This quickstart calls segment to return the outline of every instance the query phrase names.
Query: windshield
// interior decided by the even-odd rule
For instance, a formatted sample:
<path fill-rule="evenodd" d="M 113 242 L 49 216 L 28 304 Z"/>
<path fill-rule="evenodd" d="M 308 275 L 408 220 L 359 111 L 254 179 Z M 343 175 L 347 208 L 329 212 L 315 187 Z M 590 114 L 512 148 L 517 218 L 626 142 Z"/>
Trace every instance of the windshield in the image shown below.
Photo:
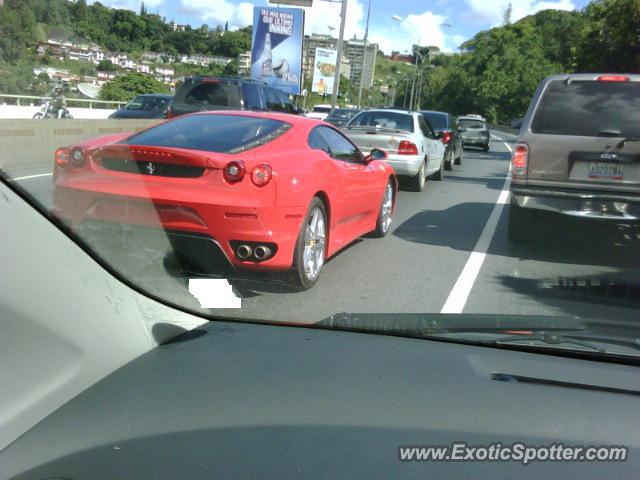
<path fill-rule="evenodd" d="M 444 130 L 452 127 L 448 124 L 448 120 L 446 115 L 438 112 L 421 112 L 427 121 L 432 127 L 435 130 Z"/>
<path fill-rule="evenodd" d="M 407 114 L 394 112 L 377 111 L 375 112 L 363 112 L 354 117 L 349 123 L 349 126 L 353 127 L 364 126 L 379 127 L 393 129 L 404 130 L 408 132 L 414 132 L 413 116 Z"/>
<path fill-rule="evenodd" d="M 348 0 L 343 42 L 339 42 L 340 2 L 196 1 L 126 1 L 0 0 L 0 176 L 45 218 L 120 281 L 157 300 L 205 319 L 309 324 L 346 329 L 336 318 L 358 319 L 371 332 L 415 320 L 411 335 L 434 320 L 449 340 L 492 342 L 513 334 L 506 331 L 477 333 L 498 315 L 509 316 L 511 329 L 546 350 L 580 348 L 605 359 L 612 348 L 605 337 L 633 343 L 636 335 L 618 324 L 636 324 L 640 318 L 640 69 L 636 3 L 630 0 L 555 0 L 536 2 L 369 2 Z M 556 345 L 536 328 L 536 319 L 547 318 L 563 335 Z M 227 293 L 202 297 L 194 283 L 222 280 Z M 167 111 L 164 115 L 112 114 L 123 109 Z M 564 330 L 570 318 L 579 323 L 580 341 Z M 460 315 L 466 315 L 465 328 L 450 334 Z M 14 225 L 2 225 L 0 237 L 14 231 Z M 598 342 L 603 351 L 574 344 Z M 511 348 L 520 348 L 525 341 L 506 340 Z M 597 342 L 586 338 L 597 324 Z M 63 99 L 51 100 L 52 91 L 61 91 Z M 29 274 L 47 276 L 45 269 Z"/>
<path fill-rule="evenodd" d="M 485 124 L 483 121 L 470 119 L 459 119 L 459 124 L 461 128 L 480 129 L 486 128 Z"/>

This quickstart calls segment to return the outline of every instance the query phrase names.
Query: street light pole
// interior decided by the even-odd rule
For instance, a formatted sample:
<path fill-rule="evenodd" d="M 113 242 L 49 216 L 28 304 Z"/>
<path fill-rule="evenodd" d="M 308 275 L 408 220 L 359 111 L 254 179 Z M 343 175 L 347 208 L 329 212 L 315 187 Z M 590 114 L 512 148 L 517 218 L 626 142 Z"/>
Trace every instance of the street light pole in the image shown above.
<path fill-rule="evenodd" d="M 364 83 L 364 78 L 366 62 L 367 49 L 367 45 L 369 26 L 370 14 L 371 0 L 368 1 L 368 7 L 366 25 L 364 39 L 364 45 L 362 65 L 361 69 L 359 90 L 357 106 L 360 110 L 361 106 L 362 95 Z"/>
<path fill-rule="evenodd" d="M 346 20 L 347 0 L 342 0 L 340 30 L 337 49 L 337 56 L 335 69 L 334 84 L 334 89 L 333 87 L 331 106 L 332 110 L 335 109 L 337 101 L 337 97 L 340 84 L 340 71 L 342 55 L 344 35 L 345 26 Z"/>

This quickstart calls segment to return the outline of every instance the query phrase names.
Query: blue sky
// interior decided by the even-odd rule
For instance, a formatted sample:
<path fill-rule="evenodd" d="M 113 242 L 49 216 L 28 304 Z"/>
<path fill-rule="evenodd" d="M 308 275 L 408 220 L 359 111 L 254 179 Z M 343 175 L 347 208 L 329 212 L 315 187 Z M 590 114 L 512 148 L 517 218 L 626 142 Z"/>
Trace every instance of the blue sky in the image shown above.
<path fill-rule="evenodd" d="M 382 50 L 389 54 L 391 50 L 409 50 L 412 44 L 435 45 L 447 51 L 453 51 L 464 41 L 472 37 L 478 32 L 501 24 L 503 13 L 510 0 L 487 1 L 483 0 L 371 0 L 370 40 L 379 44 Z M 268 0 L 145 0 L 149 11 L 157 11 L 168 19 L 198 27 L 204 23 L 212 27 L 228 21 L 232 28 L 242 27 L 251 23 L 253 6 L 268 6 Z M 337 28 L 339 24 L 339 4 L 318 0 L 314 0 L 314 7 L 307 9 L 305 33 L 331 33 L 331 27 Z M 587 4 L 588 0 L 511 0 L 514 21 L 527 15 L 549 8 L 566 10 L 581 9 Z M 367 0 L 348 0 L 346 37 L 363 36 L 366 17 Z M 140 9 L 140 0 L 101 0 L 105 5 L 136 10 Z M 395 14 L 400 20 L 392 19 Z"/>

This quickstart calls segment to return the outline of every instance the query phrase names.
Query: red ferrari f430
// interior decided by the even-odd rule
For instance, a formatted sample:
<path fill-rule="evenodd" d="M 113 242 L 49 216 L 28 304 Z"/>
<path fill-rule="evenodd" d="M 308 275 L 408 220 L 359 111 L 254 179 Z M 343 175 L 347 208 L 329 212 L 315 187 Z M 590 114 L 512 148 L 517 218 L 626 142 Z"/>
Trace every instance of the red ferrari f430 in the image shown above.
<path fill-rule="evenodd" d="M 57 150 L 54 178 L 54 212 L 75 228 L 88 221 L 108 222 L 162 230 L 169 236 L 196 238 L 222 252 L 233 269 L 239 272 L 256 271 L 292 271 L 296 284 L 305 289 L 315 284 L 326 260 L 364 234 L 370 233 L 382 237 L 390 231 L 398 183 L 391 167 L 384 162 L 385 151 L 373 150 L 365 155 L 342 133 L 330 125 L 313 119 L 284 114 L 223 111 L 192 114 L 159 124 L 141 132 L 106 136 Z M 207 257 L 206 248 L 199 255 Z"/>

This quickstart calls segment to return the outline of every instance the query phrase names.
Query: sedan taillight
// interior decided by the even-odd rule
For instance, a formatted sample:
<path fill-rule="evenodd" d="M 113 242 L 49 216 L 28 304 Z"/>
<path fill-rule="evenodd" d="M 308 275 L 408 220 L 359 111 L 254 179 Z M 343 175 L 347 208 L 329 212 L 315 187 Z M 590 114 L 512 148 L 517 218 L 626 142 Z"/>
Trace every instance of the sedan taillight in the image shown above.
<path fill-rule="evenodd" d="M 400 142 L 398 149 L 398 154 L 403 155 L 416 155 L 418 154 L 418 150 L 416 145 L 412 142 L 405 140 L 404 140 Z"/>
<path fill-rule="evenodd" d="M 245 176 L 246 170 L 244 162 L 241 160 L 239 161 L 233 161 L 228 163 L 225 167 L 223 171 L 223 175 L 225 179 L 228 183 L 236 183 L 242 180 Z"/>
<path fill-rule="evenodd" d="M 512 159 L 512 177 L 517 178 L 521 178 L 526 177 L 528 164 L 529 150 L 528 146 L 524 144 L 518 144 L 513 154 Z"/>
<path fill-rule="evenodd" d="M 450 142 L 452 138 L 452 133 L 450 132 L 446 131 L 443 133 L 442 142 L 442 143 L 446 145 Z"/>

